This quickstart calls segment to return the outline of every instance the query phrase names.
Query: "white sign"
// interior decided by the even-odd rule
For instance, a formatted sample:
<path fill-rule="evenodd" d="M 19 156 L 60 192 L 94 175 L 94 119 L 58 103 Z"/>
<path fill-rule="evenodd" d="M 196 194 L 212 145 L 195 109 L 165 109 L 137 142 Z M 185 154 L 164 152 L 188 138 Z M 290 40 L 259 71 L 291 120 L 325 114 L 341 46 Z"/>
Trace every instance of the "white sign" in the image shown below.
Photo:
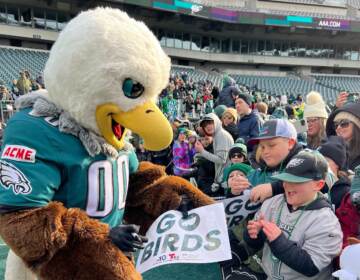
<path fill-rule="evenodd" d="M 250 214 L 255 212 L 260 208 L 261 204 L 259 203 L 252 203 L 250 200 L 250 194 L 249 192 L 245 192 L 245 193 L 239 196 L 234 197 L 219 201 L 220 202 L 222 202 L 225 208 L 225 211 L 227 222 L 228 227 L 230 228 L 237 225 L 243 220 Z"/>
<path fill-rule="evenodd" d="M 189 217 L 183 220 L 181 212 L 173 210 L 162 214 L 150 227 L 146 235 L 149 239 L 144 249 L 140 250 L 136 267 L 139 272 L 142 273 L 153 268 L 167 264 L 180 263 L 209 263 L 222 261 L 231 259 L 231 252 L 225 215 L 224 206 L 220 203 L 216 203 L 189 211 Z"/>

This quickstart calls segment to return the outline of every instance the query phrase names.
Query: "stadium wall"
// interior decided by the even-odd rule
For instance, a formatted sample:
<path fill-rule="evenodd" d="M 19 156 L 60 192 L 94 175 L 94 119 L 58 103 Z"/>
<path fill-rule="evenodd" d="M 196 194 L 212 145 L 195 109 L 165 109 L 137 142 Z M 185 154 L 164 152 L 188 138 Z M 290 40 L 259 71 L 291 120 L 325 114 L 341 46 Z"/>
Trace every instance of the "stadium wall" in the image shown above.
<path fill-rule="evenodd" d="M 212 53 L 192 51 L 181 49 L 163 47 L 167 54 L 173 57 L 184 59 L 188 59 L 201 61 L 218 62 L 236 63 L 241 64 L 243 63 L 248 64 L 266 64 L 282 66 L 284 65 L 291 66 L 325 67 L 334 68 L 334 67 L 349 68 L 359 68 L 359 61 L 351 61 L 332 59 L 317 59 L 301 57 L 292 57 L 292 58 L 273 56 L 263 56 L 247 55 L 241 54 L 241 55 L 222 53 Z"/>

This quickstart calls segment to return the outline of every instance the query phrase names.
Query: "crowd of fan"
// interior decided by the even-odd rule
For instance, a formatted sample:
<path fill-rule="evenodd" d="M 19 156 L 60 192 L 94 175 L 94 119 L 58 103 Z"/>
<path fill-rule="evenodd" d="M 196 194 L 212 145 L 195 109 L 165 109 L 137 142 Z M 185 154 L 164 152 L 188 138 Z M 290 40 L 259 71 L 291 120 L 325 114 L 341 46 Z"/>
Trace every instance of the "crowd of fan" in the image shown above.
<path fill-rule="evenodd" d="M 256 87 L 252 88 L 237 84 L 230 76 L 224 76 L 221 91 L 210 81 L 195 82 L 185 73 L 171 76 L 167 88 L 161 93 L 158 104 L 171 123 L 174 134 L 173 144 L 163 151 L 151 152 L 146 150 L 141 138 L 135 135 L 130 137 L 140 161 L 146 160 L 166 166 L 167 173 L 177 175 L 189 180 L 205 193 L 215 198 L 233 197 L 248 193 L 252 202 L 262 202 L 260 210 L 254 215 L 248 217 L 235 227 L 229 230 L 230 241 L 233 254 L 232 260 L 222 263 L 223 268 L 231 275 L 246 273 L 250 277 L 241 279 L 315 279 L 330 279 L 333 269 L 338 265 L 336 260 L 344 247 L 360 237 L 360 103 L 354 96 L 344 92 L 339 93 L 335 106 L 329 107 L 318 92 L 310 92 L 303 101 L 302 96 L 273 96 L 259 92 Z M 27 71 L 22 71 L 18 80 L 14 80 L 11 89 L 1 85 L 1 100 L 16 100 L 19 96 L 44 87 L 41 75 L 34 80 Z"/>
<path fill-rule="evenodd" d="M 188 179 L 205 193 L 213 197 L 231 197 L 249 193 L 251 201 L 263 203 L 260 210 L 229 231 L 233 259 L 222 264 L 231 275 L 247 273 L 250 278 L 240 279 L 330 279 L 332 271 L 338 264 L 336 260 L 343 248 L 360 236 L 360 103 L 346 92 L 340 92 L 334 108 L 329 108 L 318 92 L 310 92 L 303 101 L 301 97 L 269 96 L 257 93 L 256 89 L 250 89 L 237 84 L 228 76 L 224 78 L 221 92 L 209 81 L 195 83 L 184 74 L 171 77 L 168 88 L 163 91 L 158 104 L 170 120 L 174 131 L 174 141 L 168 149 L 158 152 L 147 152 L 142 143 L 134 134 L 132 140 L 140 160 L 149 160 L 167 167 L 167 172 Z"/>

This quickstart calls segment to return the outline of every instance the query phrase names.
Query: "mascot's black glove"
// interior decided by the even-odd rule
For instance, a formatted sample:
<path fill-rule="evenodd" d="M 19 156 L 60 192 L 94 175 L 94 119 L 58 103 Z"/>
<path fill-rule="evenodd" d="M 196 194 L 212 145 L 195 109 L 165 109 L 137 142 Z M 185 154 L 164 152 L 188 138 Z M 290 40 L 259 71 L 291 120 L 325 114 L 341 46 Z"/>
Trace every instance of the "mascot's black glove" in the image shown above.
<path fill-rule="evenodd" d="M 188 216 L 188 211 L 189 211 L 194 208 L 194 206 L 192 202 L 188 196 L 184 194 L 180 197 L 182 197 L 181 203 L 177 209 L 178 211 L 182 212 L 182 215 L 185 220 Z"/>
<path fill-rule="evenodd" d="M 121 250 L 125 252 L 135 252 L 137 248 L 138 249 L 143 249 L 144 247 L 143 243 L 145 243 L 148 241 L 148 237 L 142 236 L 138 234 L 139 230 L 139 227 L 133 224 L 129 224 L 131 225 L 120 225 L 111 229 L 109 233 L 109 237 L 114 244 Z"/>

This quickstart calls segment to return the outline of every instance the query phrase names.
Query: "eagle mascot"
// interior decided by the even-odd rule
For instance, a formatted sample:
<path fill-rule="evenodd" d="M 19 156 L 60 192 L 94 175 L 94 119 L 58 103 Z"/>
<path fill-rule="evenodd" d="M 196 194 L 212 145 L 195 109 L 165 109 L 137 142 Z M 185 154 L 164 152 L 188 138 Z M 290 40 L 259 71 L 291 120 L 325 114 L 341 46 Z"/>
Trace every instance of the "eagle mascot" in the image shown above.
<path fill-rule="evenodd" d="M 46 89 L 26 95 L 17 100 L 17 112 L 9 121 L 4 135 L 0 164 L 0 236 L 11 249 L 7 261 L 7 279 L 24 279 L 23 272 L 28 269 L 35 278 L 54 280 L 86 279 L 117 280 L 141 280 L 141 275 L 136 271 L 131 252 L 142 247 L 146 239 L 142 236 L 157 217 L 168 210 L 177 209 L 185 198 L 195 207 L 211 204 L 212 200 L 182 178 L 166 175 L 164 168 L 147 162 L 139 163 L 132 147 L 125 139 L 128 129 L 144 138 L 145 149 L 157 151 L 166 148 L 172 141 L 172 130 L 167 120 L 155 104 L 156 98 L 168 82 L 170 70 L 170 59 L 163 51 L 157 39 L 144 24 L 133 19 L 120 10 L 108 8 L 99 8 L 81 13 L 68 23 L 53 46 L 44 71 Z"/>

